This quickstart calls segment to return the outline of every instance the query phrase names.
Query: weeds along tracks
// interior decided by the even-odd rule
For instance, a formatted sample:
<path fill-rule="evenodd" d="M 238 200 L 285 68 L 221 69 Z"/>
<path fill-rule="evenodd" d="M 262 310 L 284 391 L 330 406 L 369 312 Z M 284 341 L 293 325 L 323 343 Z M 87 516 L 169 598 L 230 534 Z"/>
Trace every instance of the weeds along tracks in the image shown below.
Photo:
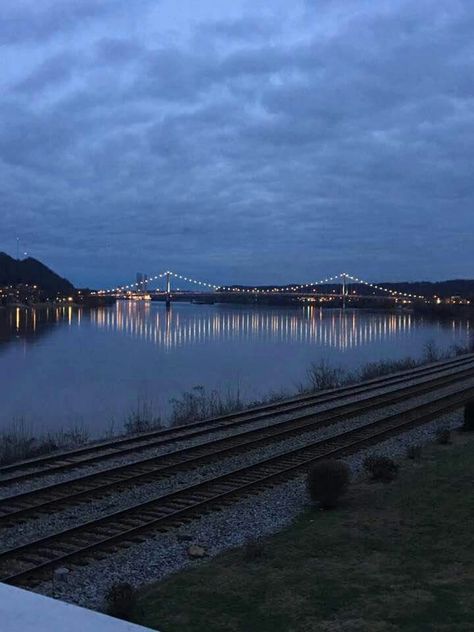
<path fill-rule="evenodd" d="M 436 388 L 446 387 L 466 377 L 474 377 L 474 366 L 469 369 L 464 369 L 427 379 L 420 383 L 401 388 L 394 392 L 373 395 L 362 400 L 331 409 L 317 414 L 312 413 L 263 427 L 245 431 L 191 447 L 100 471 L 4 498 L 0 500 L 0 525 L 10 526 L 25 519 L 63 509 L 69 506 L 92 501 L 137 485 L 159 480 L 179 472 L 200 467 L 221 459 L 293 437 L 311 432 L 352 417 L 361 415 L 384 406 L 396 404 L 409 398 L 432 392 Z M 315 439 L 311 437 L 308 442 Z"/>
<path fill-rule="evenodd" d="M 259 421 L 275 419 L 282 415 L 297 414 L 311 407 L 329 404 L 353 397 L 357 397 L 378 389 L 395 387 L 408 381 L 436 375 L 446 371 L 453 371 L 474 365 L 474 354 L 469 354 L 446 361 L 439 362 L 353 385 L 296 398 L 258 407 L 212 419 L 192 423 L 130 437 L 124 437 L 110 441 L 93 444 L 76 449 L 32 459 L 0 468 L 0 486 L 7 485 L 46 475 L 70 471 L 80 467 L 92 465 L 121 456 L 131 455 L 183 440 L 194 439 L 221 430 L 230 430 Z"/>
<path fill-rule="evenodd" d="M 0 580 L 10 584 L 25 586 L 33 586 L 50 577 L 54 569 L 60 565 L 84 565 L 95 559 L 100 559 L 121 548 L 126 548 L 146 538 L 149 533 L 169 530 L 209 511 L 215 510 L 237 499 L 290 479 L 303 472 L 314 462 L 322 458 L 346 456 L 424 423 L 460 406 L 474 396 L 474 386 L 469 386 L 404 411 L 329 438 L 260 462 L 254 465 L 236 470 L 109 515 L 77 526 L 0 553 Z"/>

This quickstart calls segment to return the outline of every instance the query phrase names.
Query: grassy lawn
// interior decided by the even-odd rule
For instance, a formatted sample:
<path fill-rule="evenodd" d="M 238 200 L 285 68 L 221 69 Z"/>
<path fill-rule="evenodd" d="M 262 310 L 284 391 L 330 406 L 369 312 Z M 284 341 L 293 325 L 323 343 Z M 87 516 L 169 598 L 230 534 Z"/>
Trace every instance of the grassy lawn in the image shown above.
<path fill-rule="evenodd" d="M 242 549 L 233 550 L 176 575 L 142 592 L 140 602 L 141 613 L 138 622 L 164 632 L 265 632 L 362 631 L 390 632 L 473 631 L 474 624 L 474 436 L 459 434 L 451 446 L 436 445 L 425 448 L 420 462 L 402 461 L 399 480 L 390 484 L 362 483 L 354 486 L 341 507 L 333 511 L 309 511 L 284 532 L 265 539 L 262 557 L 247 560 Z"/>

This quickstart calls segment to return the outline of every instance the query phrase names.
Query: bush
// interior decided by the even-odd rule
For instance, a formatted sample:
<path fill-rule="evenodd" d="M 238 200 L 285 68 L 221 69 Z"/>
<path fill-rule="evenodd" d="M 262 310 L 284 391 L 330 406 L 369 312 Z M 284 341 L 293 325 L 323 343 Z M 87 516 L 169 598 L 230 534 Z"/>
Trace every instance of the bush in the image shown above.
<path fill-rule="evenodd" d="M 308 474 L 307 484 L 309 493 L 312 500 L 319 503 L 322 508 L 326 509 L 335 508 L 339 499 L 347 490 L 350 480 L 350 472 L 348 466 L 343 462 L 336 460 L 325 460 L 314 465 Z"/>
<path fill-rule="evenodd" d="M 307 371 L 307 383 L 299 389 L 304 392 L 312 392 L 341 387 L 349 381 L 349 377 L 344 370 L 338 367 L 332 367 L 326 360 L 321 360 L 319 364 L 315 363 L 312 363 Z"/>
<path fill-rule="evenodd" d="M 154 413 L 153 405 L 151 402 L 138 398 L 135 408 L 131 410 L 124 424 L 124 430 L 126 435 L 139 434 L 161 429 L 162 425 L 160 417 Z"/>
<path fill-rule="evenodd" d="M 449 444 L 451 441 L 451 432 L 449 428 L 441 428 L 437 430 L 436 435 L 436 441 L 438 444 L 445 445 Z"/>
<path fill-rule="evenodd" d="M 438 350 L 434 341 L 430 339 L 424 346 L 423 355 L 423 359 L 428 363 L 433 363 L 439 361 L 441 357 L 439 350 Z"/>
<path fill-rule="evenodd" d="M 171 425 L 178 425 L 224 415 L 239 411 L 243 409 L 244 405 L 239 388 L 222 393 L 216 390 L 207 391 L 204 386 L 199 385 L 194 387 L 189 391 L 185 391 L 178 397 L 170 399 L 171 409 L 170 419 Z"/>
<path fill-rule="evenodd" d="M 398 360 L 390 360 L 384 361 L 384 360 L 367 363 L 358 370 L 357 381 L 367 381 L 396 372 L 408 370 L 416 367 L 419 363 L 412 358 L 409 357 Z"/>
<path fill-rule="evenodd" d="M 470 432 L 474 432 L 474 400 L 470 400 L 465 406 L 464 413 L 464 422 L 462 428 L 463 431 Z"/>
<path fill-rule="evenodd" d="M 74 426 L 68 430 L 60 429 L 53 433 L 48 432 L 47 434 L 36 435 L 32 426 L 24 420 L 20 418 L 15 420 L 6 428 L 0 432 L 0 466 L 8 465 L 22 460 L 35 458 L 55 451 L 61 449 L 73 448 L 84 444 L 90 439 L 86 430 L 82 427 L 78 425 Z"/>
<path fill-rule="evenodd" d="M 391 458 L 381 456 L 383 457 L 367 457 L 364 461 L 363 467 L 371 476 L 372 480 L 387 482 L 394 480 L 397 476 L 399 467 Z"/>
<path fill-rule="evenodd" d="M 107 612 L 108 614 L 117 618 L 128 620 L 131 620 L 137 609 L 137 597 L 135 589 L 128 583 L 114 583 L 106 594 Z"/>
<path fill-rule="evenodd" d="M 407 448 L 407 458 L 414 460 L 420 459 L 422 451 L 422 447 L 419 445 L 412 445 Z"/>

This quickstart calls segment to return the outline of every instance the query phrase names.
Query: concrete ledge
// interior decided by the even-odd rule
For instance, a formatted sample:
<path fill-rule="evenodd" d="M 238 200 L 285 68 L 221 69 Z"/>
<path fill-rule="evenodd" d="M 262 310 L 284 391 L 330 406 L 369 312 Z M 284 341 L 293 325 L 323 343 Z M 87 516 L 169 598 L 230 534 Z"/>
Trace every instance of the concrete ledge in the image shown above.
<path fill-rule="evenodd" d="M 0 583 L 0 632 L 142 632 L 150 632 L 149 628 L 136 625 L 102 614 L 28 591 Z"/>

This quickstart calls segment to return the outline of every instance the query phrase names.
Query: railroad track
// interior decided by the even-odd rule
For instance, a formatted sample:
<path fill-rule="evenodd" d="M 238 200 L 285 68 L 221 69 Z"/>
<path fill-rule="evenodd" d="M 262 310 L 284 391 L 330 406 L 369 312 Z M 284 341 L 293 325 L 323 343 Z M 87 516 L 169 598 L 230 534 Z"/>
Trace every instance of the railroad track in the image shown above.
<path fill-rule="evenodd" d="M 187 448 L 100 471 L 0 499 L 0 526 L 10 526 L 26 519 L 59 510 L 85 502 L 89 502 L 134 486 L 159 480 L 180 472 L 192 469 L 273 443 L 309 433 L 350 418 L 365 414 L 375 409 L 401 402 L 410 397 L 419 396 L 450 385 L 463 379 L 474 377 L 474 365 L 440 376 L 427 378 L 423 381 L 391 392 L 373 395 L 362 400 L 343 405 L 318 413 L 312 413 L 272 424 L 262 428 L 256 428 Z"/>
<path fill-rule="evenodd" d="M 0 467 L 0 487 L 34 478 L 76 469 L 121 456 L 133 454 L 183 440 L 191 439 L 218 431 L 245 425 L 303 411 L 312 407 L 328 404 L 383 388 L 395 387 L 407 381 L 437 374 L 441 372 L 474 365 L 474 354 L 468 354 L 451 360 L 435 363 L 354 385 L 257 407 L 240 412 L 167 429 L 159 430 L 131 437 L 125 437 L 41 457 L 6 466 Z"/>
<path fill-rule="evenodd" d="M 84 565 L 91 560 L 103 558 L 121 548 L 125 548 L 142 541 L 151 532 L 164 531 L 181 525 L 198 516 L 221 507 L 235 500 L 294 477 L 303 472 L 317 460 L 346 456 L 424 423 L 461 406 L 474 396 L 474 386 L 469 386 L 435 399 L 430 402 L 384 418 L 366 425 L 308 445 L 244 468 L 238 469 L 203 482 L 82 524 L 0 553 L 0 581 L 21 586 L 31 587 L 51 577 L 51 573 L 59 566 Z"/>

